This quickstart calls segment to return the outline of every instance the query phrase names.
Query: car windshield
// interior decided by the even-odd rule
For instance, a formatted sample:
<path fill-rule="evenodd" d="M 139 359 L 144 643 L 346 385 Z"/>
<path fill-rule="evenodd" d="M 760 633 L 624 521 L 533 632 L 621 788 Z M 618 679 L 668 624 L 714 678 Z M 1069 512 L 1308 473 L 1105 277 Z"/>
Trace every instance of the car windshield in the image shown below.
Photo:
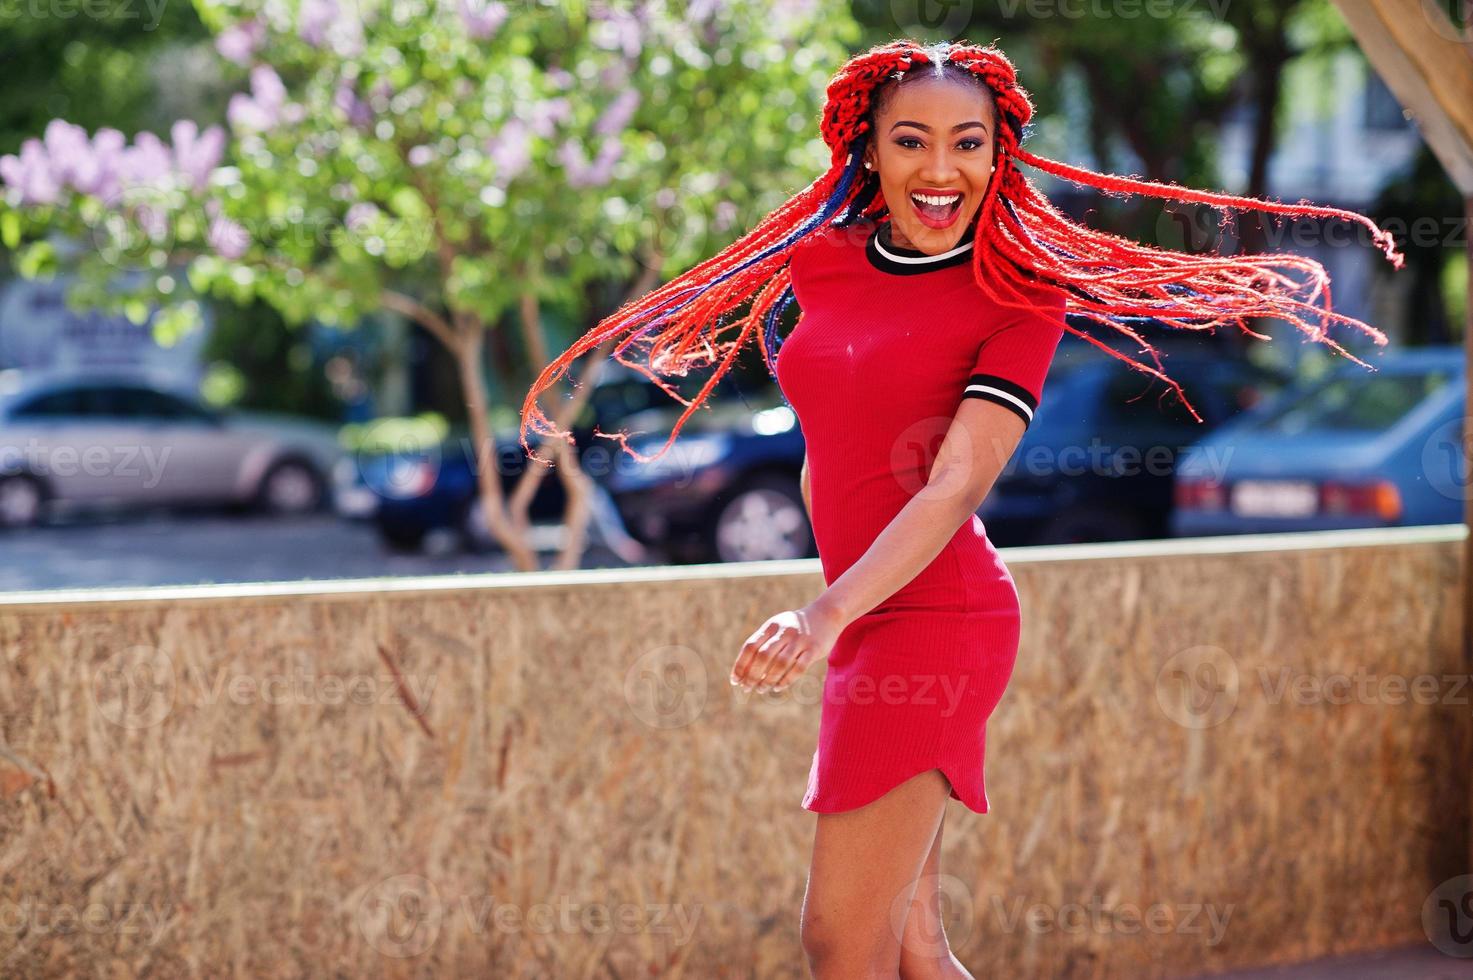
<path fill-rule="evenodd" d="M 1376 373 L 1347 373 L 1304 391 L 1250 426 L 1250 430 L 1280 435 L 1294 435 L 1314 431 L 1366 432 L 1384 430 L 1392 426 L 1428 397 L 1450 382 L 1453 374 L 1445 369 L 1419 372 Z"/>

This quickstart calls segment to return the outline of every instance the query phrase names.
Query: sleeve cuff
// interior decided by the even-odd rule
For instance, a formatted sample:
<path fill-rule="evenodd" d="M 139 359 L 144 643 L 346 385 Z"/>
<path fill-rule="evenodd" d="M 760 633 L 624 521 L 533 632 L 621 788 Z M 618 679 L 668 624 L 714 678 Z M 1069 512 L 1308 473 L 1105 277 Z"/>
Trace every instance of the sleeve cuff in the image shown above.
<path fill-rule="evenodd" d="M 1039 401 L 1025 388 L 1017 383 L 996 375 L 978 373 L 970 376 L 962 394 L 962 398 L 979 398 L 1002 405 L 1016 413 L 1025 422 L 1025 427 L 1030 424 Z"/>

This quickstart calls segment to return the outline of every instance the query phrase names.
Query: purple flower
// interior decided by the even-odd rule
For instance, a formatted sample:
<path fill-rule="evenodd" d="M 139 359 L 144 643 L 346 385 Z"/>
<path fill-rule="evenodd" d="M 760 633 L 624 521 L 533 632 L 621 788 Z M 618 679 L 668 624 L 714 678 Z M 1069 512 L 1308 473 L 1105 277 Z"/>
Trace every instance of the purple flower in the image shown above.
<path fill-rule="evenodd" d="M 215 40 L 216 49 L 226 59 L 242 66 L 248 65 L 252 57 L 263 41 L 265 34 L 265 25 L 259 20 L 246 20 L 233 25 L 220 33 Z"/>
<path fill-rule="evenodd" d="M 302 0 L 299 10 L 298 25 L 299 36 L 311 46 L 320 47 L 326 42 L 328 30 L 339 15 L 339 9 L 335 0 Z"/>
<path fill-rule="evenodd" d="M 51 165 L 41 140 L 31 138 L 23 142 L 19 156 L 8 155 L 0 159 L 0 176 L 6 184 L 19 192 L 22 204 L 52 204 L 60 197 L 61 185 L 52 174 Z"/>
<path fill-rule="evenodd" d="M 345 227 L 351 232 L 360 232 L 375 221 L 380 213 L 376 205 L 366 202 L 358 202 L 351 206 L 346 213 L 344 221 Z"/>
<path fill-rule="evenodd" d="M 45 155 L 49 160 L 52 174 L 58 184 L 65 184 L 73 180 L 80 169 L 86 167 L 91 155 L 91 150 L 86 130 L 60 119 L 53 119 L 45 127 L 43 142 Z"/>
<path fill-rule="evenodd" d="M 330 46 L 334 52 L 344 57 L 353 57 L 361 53 L 363 46 L 362 25 L 355 11 L 344 11 L 336 0 L 302 0 L 298 18 L 298 34 L 305 42 L 314 47 Z"/>
<path fill-rule="evenodd" d="M 513 118 L 507 121 L 496 135 L 487 141 L 486 149 L 494 164 L 496 171 L 495 184 L 504 189 L 531 163 L 531 135 L 528 125 L 522 120 Z"/>
<path fill-rule="evenodd" d="M 407 156 L 407 160 L 410 165 L 417 168 L 425 166 L 434 160 L 434 152 L 431 147 L 424 145 L 416 145 L 409 150 Z"/>
<path fill-rule="evenodd" d="M 250 76 L 251 96 L 240 93 L 233 94 L 227 105 L 227 118 L 234 128 L 250 131 L 271 129 L 282 119 L 286 93 L 285 88 L 276 72 L 267 65 L 259 65 L 252 69 Z"/>
<path fill-rule="evenodd" d="M 589 35 L 596 45 L 608 50 L 620 50 L 627 59 L 637 58 L 642 49 L 642 24 L 640 16 L 630 11 L 604 7 L 593 11 L 594 24 Z"/>
<path fill-rule="evenodd" d="M 606 137 L 617 136 L 628 124 L 640 102 L 640 94 L 636 89 L 624 89 L 606 109 L 595 125 L 595 134 Z"/>
<path fill-rule="evenodd" d="M 211 126 L 201 135 L 197 126 L 192 120 L 179 120 L 173 126 L 171 132 L 174 148 L 175 165 L 185 181 L 197 191 L 202 191 L 208 186 L 210 175 L 219 164 L 223 155 L 224 133 L 218 126 Z"/>
<path fill-rule="evenodd" d="M 120 191 L 119 179 L 126 150 L 126 139 L 120 131 L 103 126 L 92 136 L 89 166 L 85 172 L 79 172 L 74 180 L 74 185 L 78 191 L 106 200 L 113 200 Z"/>
<path fill-rule="evenodd" d="M 266 65 L 258 65 L 250 72 L 250 83 L 253 97 L 258 104 L 269 110 L 279 109 L 285 103 L 286 89 L 279 76 L 272 68 Z"/>
<path fill-rule="evenodd" d="M 350 124 L 356 127 L 365 128 L 372 122 L 372 113 L 370 108 L 363 100 L 359 99 L 352 85 L 345 81 L 340 84 L 335 93 L 334 104 L 344 115 Z"/>
<path fill-rule="evenodd" d="M 458 0 L 459 14 L 467 34 L 478 40 L 485 40 L 493 36 L 507 19 L 508 11 L 504 4 L 493 0 Z"/>
<path fill-rule="evenodd" d="M 122 151 L 119 162 L 119 182 L 127 186 L 151 186 L 161 184 L 168 180 L 174 169 L 173 153 L 155 134 L 145 131 L 135 137 L 134 145 Z"/>
<path fill-rule="evenodd" d="M 604 139 L 597 157 L 591 164 L 587 162 L 581 147 L 573 140 L 567 140 L 559 147 L 558 156 L 567 176 L 568 186 L 581 187 L 603 186 L 611 179 L 613 168 L 622 154 L 622 144 L 616 139 Z"/>
<path fill-rule="evenodd" d="M 218 204 L 211 200 L 207 206 L 210 221 L 205 235 L 208 245 L 221 257 L 232 260 L 238 260 L 246 253 L 251 242 L 250 235 L 244 226 L 220 213 Z"/>
<path fill-rule="evenodd" d="M 539 102 L 533 106 L 529 126 L 542 139 L 551 139 L 556 124 L 568 120 L 571 116 L 571 105 L 567 99 L 561 97 Z"/>

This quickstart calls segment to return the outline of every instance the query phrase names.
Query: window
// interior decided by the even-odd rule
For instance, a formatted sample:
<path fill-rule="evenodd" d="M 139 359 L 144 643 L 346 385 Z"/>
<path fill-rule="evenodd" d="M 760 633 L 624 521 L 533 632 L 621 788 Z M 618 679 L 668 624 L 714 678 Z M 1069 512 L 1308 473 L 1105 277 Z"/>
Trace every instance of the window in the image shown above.
<path fill-rule="evenodd" d="M 1252 426 L 1254 431 L 1285 435 L 1295 435 L 1312 431 L 1349 432 L 1375 432 L 1390 428 L 1429 396 L 1449 383 L 1452 376 L 1447 370 L 1419 373 L 1383 373 L 1367 377 L 1359 373 L 1329 380 L 1306 391 Z"/>
<path fill-rule="evenodd" d="M 11 414 L 14 419 L 41 419 L 75 417 L 93 417 L 105 413 L 105 406 L 96 388 L 70 388 L 40 394 L 18 406 Z"/>
<path fill-rule="evenodd" d="M 114 402 L 119 413 L 127 418 L 167 421 L 185 421 L 194 419 L 199 415 L 193 407 L 172 395 L 152 389 L 131 387 L 112 388 Z"/>
<path fill-rule="evenodd" d="M 1409 124 L 1402 107 L 1381 78 L 1373 71 L 1368 68 L 1364 102 L 1365 112 L 1364 124 L 1367 129 L 1382 130 L 1398 130 L 1406 128 Z"/>

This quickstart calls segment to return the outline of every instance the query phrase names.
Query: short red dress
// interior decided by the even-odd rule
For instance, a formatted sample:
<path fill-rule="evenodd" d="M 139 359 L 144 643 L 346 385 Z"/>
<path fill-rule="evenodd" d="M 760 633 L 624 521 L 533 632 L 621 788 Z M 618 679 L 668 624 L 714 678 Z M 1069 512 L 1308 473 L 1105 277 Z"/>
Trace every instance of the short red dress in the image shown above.
<path fill-rule="evenodd" d="M 970 264 L 974 229 L 952 250 L 935 256 L 893 245 L 888 221 L 864 221 L 842 228 L 826 226 L 796 247 L 791 258 L 792 285 L 803 316 L 778 348 L 775 366 L 779 386 L 798 419 L 809 461 L 813 528 L 825 582 L 831 584 L 859 558 L 923 483 L 962 398 L 990 399 L 1030 422 L 1041 398 L 1045 376 L 1064 329 L 1064 293 L 1037 285 L 1032 292 L 1047 314 L 991 304 L 973 279 Z M 1009 680 L 1018 651 L 1021 609 L 1014 581 L 974 513 L 919 575 L 843 629 L 828 658 L 818 739 L 802 807 L 821 814 L 863 807 L 916 773 L 939 767 L 951 783 L 951 796 L 980 814 L 989 810 L 983 774 L 987 723 Z"/>

